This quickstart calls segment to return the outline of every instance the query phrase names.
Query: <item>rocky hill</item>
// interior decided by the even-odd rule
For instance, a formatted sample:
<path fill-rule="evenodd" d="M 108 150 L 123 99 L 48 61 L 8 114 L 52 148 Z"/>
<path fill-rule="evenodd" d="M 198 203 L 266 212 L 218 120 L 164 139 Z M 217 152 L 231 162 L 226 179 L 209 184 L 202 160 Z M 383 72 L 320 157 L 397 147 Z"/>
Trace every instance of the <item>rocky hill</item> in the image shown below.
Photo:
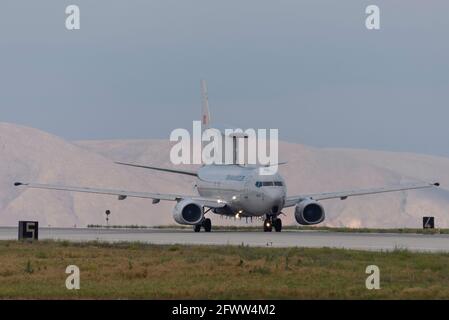
<path fill-rule="evenodd" d="M 0 225 L 17 225 L 17 221 L 23 219 L 39 220 L 42 226 L 82 226 L 105 223 L 105 209 L 112 210 L 110 220 L 112 224 L 127 224 L 150 225 L 173 224 L 171 212 L 174 203 L 165 202 L 155 205 L 144 199 L 129 199 L 119 202 L 116 197 L 19 188 L 13 186 L 13 181 L 26 181 L 106 188 L 115 188 L 139 191 L 193 194 L 193 178 L 116 165 L 113 161 L 124 161 L 165 166 L 170 166 L 169 159 L 170 142 L 160 140 L 123 140 L 70 142 L 39 130 L 8 123 L 0 123 Z M 323 149 L 288 143 L 280 143 L 280 158 L 289 162 L 280 169 L 285 177 L 290 195 L 297 194 L 382 186 L 419 181 L 439 181 L 443 186 L 437 190 L 412 191 L 352 198 L 345 201 L 331 200 L 323 202 L 327 212 L 326 225 L 357 227 L 420 227 L 422 215 L 434 215 L 438 227 L 449 227 L 449 158 L 412 154 L 350 149 Z M 292 209 L 286 209 L 285 223 L 295 223 Z M 222 224 L 235 222 L 214 217 L 213 222 Z"/>

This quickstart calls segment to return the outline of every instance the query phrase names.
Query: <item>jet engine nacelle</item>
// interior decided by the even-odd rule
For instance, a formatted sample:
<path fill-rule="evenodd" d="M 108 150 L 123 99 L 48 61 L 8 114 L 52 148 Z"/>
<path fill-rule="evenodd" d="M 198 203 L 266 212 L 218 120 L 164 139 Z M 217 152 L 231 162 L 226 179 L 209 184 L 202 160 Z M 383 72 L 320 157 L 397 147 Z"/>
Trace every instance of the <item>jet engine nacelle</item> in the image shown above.
<path fill-rule="evenodd" d="M 201 205 L 189 199 L 185 199 L 177 203 L 173 210 L 173 216 L 175 221 L 180 224 L 187 225 L 195 225 L 200 223 L 203 219 L 203 209 Z"/>
<path fill-rule="evenodd" d="M 298 223 L 302 225 L 312 225 L 321 223 L 325 218 L 325 211 L 323 207 L 316 201 L 312 199 L 303 200 L 296 205 L 295 212 L 295 218 Z"/>

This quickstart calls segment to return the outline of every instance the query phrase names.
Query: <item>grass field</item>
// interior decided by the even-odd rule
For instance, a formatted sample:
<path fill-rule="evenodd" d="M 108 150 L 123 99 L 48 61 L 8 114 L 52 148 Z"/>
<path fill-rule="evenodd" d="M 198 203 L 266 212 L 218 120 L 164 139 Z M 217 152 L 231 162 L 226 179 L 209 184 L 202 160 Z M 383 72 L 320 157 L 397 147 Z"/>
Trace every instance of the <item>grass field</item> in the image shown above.
<path fill-rule="evenodd" d="M 385 253 L 334 249 L 276 248 L 252 248 L 240 246 L 166 246 L 131 243 L 110 244 L 102 243 L 79 243 L 44 241 L 34 242 L 0 241 L 0 298 L 68 298 L 73 299 L 88 298 L 189 299 L 332 299 L 360 298 L 365 299 L 412 299 L 449 298 L 449 254 L 413 253 L 401 250 Z M 68 265 L 77 265 L 81 272 L 81 290 L 67 290 L 65 286 L 66 277 L 65 270 Z M 381 290 L 367 290 L 365 286 L 365 268 L 373 264 L 379 266 Z"/>

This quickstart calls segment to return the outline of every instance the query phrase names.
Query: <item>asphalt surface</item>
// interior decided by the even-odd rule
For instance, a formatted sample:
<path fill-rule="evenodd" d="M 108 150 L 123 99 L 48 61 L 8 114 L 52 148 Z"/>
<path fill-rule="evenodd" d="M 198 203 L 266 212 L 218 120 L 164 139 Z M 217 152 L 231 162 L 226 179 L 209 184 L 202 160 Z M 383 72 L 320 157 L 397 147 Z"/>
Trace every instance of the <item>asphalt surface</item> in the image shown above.
<path fill-rule="evenodd" d="M 235 232 L 225 231 L 217 231 L 209 233 L 202 232 L 198 233 L 188 230 L 144 229 L 100 229 L 70 228 L 39 228 L 39 239 L 47 239 L 77 241 L 104 241 L 108 242 L 133 241 L 158 244 L 184 244 L 207 245 L 244 245 L 264 247 L 324 247 L 369 250 L 383 250 L 406 249 L 414 251 L 449 252 L 449 235 L 396 234 L 374 233 L 352 233 L 309 231 L 284 231 L 280 233 L 251 232 L 239 231 Z M 0 240 L 13 240 L 18 238 L 18 227 L 0 227 Z"/>

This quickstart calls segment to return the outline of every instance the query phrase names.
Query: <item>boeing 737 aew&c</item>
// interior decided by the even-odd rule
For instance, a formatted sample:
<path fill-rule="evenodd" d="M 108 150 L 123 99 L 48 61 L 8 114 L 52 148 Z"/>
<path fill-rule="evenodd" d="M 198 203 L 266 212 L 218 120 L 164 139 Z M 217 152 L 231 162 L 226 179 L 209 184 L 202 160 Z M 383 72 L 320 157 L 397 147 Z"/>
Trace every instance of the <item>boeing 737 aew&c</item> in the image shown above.
<path fill-rule="evenodd" d="M 222 165 L 203 165 L 196 171 L 180 170 L 142 165 L 117 162 L 117 164 L 191 176 L 196 178 L 196 187 L 198 195 L 167 194 L 93 188 L 64 186 L 59 185 L 23 182 L 16 182 L 15 186 L 34 188 L 112 195 L 118 196 L 119 201 L 128 197 L 149 198 L 155 204 L 163 200 L 176 202 L 173 212 L 174 221 L 183 225 L 192 225 L 195 232 L 199 232 L 202 227 L 206 232 L 210 232 L 212 228 L 211 220 L 205 215 L 211 213 L 233 217 L 243 218 L 264 217 L 263 230 L 270 233 L 273 228 L 279 233 L 282 229 L 282 222 L 279 217 L 284 208 L 295 207 L 294 215 L 297 222 L 302 225 L 314 225 L 323 222 L 325 218 L 325 211 L 319 200 L 338 199 L 344 200 L 348 197 L 416 189 L 421 189 L 438 187 L 440 183 L 421 183 L 388 187 L 346 191 L 288 196 L 285 181 L 278 172 L 270 175 L 261 173 L 260 166 L 232 164 Z M 202 112 L 202 124 L 208 127 L 210 123 L 210 117 L 205 83 L 203 81 L 202 86 L 203 103 Z"/>

